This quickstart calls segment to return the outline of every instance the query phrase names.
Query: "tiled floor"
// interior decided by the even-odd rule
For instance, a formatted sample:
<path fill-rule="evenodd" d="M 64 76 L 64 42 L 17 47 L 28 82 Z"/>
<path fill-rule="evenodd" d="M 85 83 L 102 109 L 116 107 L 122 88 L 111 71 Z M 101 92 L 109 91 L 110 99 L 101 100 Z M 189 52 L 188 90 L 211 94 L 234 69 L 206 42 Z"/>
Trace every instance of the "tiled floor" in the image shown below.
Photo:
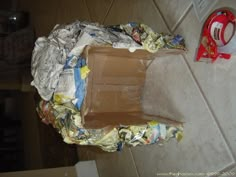
<path fill-rule="evenodd" d="M 170 29 L 175 29 L 171 32 L 182 34 L 186 40 L 186 43 L 189 50 L 187 54 L 181 57 L 182 62 L 178 66 L 177 60 L 173 62 L 174 57 L 169 57 L 172 61 L 161 59 L 165 62 L 160 62 L 153 67 L 153 74 L 150 70 L 151 75 L 156 76 L 155 81 L 149 81 L 150 85 L 146 88 L 150 90 L 147 94 L 147 108 L 153 110 L 158 110 L 158 113 L 162 112 L 171 116 L 174 114 L 177 116 L 182 115 L 185 121 L 185 138 L 183 142 L 177 145 L 172 142 L 160 150 L 150 147 L 143 147 L 132 149 L 136 165 L 140 176 L 154 176 L 158 172 L 204 172 L 211 171 L 216 172 L 225 169 L 230 170 L 235 164 L 236 139 L 235 134 L 236 121 L 235 117 L 236 113 L 234 107 L 236 102 L 233 91 L 236 87 L 234 82 L 236 73 L 233 69 L 236 63 L 234 58 L 229 61 L 218 61 L 214 64 L 198 63 L 194 62 L 195 53 L 199 40 L 202 25 L 196 17 L 193 7 L 189 5 L 189 1 L 185 0 L 174 4 L 177 10 L 173 11 L 171 6 L 168 6 L 168 2 L 158 1 L 157 3 Z M 213 8 L 228 6 L 236 9 L 236 2 L 230 1 L 221 2 Z M 149 167 L 144 167 L 144 163 L 140 160 L 145 158 L 150 163 Z M 159 99 L 149 96 L 149 92 L 160 96 L 158 104 L 155 104 Z M 176 11 L 181 11 L 184 13 L 178 16 Z M 183 10 L 188 3 L 188 11 Z M 148 156 L 139 154 L 148 152 Z M 166 95 L 170 96 L 165 100 Z M 175 24 L 176 20 L 180 24 Z M 173 104 L 175 107 L 173 112 Z M 156 89 L 149 86 L 156 87 Z"/>
<path fill-rule="evenodd" d="M 152 65 L 148 73 L 147 87 L 144 98 L 145 109 L 154 114 L 162 115 L 174 118 L 182 118 L 185 123 L 185 136 L 183 141 L 178 144 L 176 142 L 172 141 L 162 147 L 158 147 L 158 145 L 132 148 L 132 151 L 138 171 L 140 176 L 144 177 L 149 176 L 156 176 L 157 173 L 180 172 L 192 172 L 196 173 L 201 172 L 216 171 L 226 167 L 234 163 L 234 160 L 224 139 L 215 121 L 205 103 L 197 86 L 196 85 L 182 56 L 177 56 L 175 57 L 165 57 L 157 59 Z"/>
<path fill-rule="evenodd" d="M 189 53 L 185 56 L 188 64 L 201 89 L 203 94 L 214 117 L 227 141 L 231 146 L 230 146 L 234 154 L 236 154 L 236 143 L 235 130 L 234 128 L 236 125 L 235 117 L 236 113 L 234 107 L 236 100 L 233 95 L 235 94 L 233 90 L 236 88 L 236 86 L 234 82 L 236 74 L 234 70 L 235 64 L 236 66 L 235 57 L 229 61 L 219 60 L 214 64 L 197 63 L 193 61 L 195 50 L 198 44 L 198 38 L 193 36 L 199 35 L 201 25 L 197 21 L 193 9 L 192 9 L 186 18 L 177 30 L 177 31 L 186 36 L 186 42 L 189 47 Z M 185 30 L 187 26 L 193 26 L 192 30 L 188 30 L 188 32 Z"/>
<path fill-rule="evenodd" d="M 171 31 L 172 30 L 173 30 L 179 22 L 181 19 L 185 14 L 188 10 L 189 8 L 192 4 L 190 0 L 155 0 L 156 3 L 159 8 L 160 12 L 163 16 L 164 20 L 166 21 L 167 25 Z"/>
<path fill-rule="evenodd" d="M 194 62 L 195 53 L 199 40 L 202 25 L 197 18 L 190 0 L 145 0 L 131 0 L 127 1 L 123 0 L 99 0 L 95 1 L 89 0 L 71 0 L 64 4 L 62 0 L 58 2 L 54 1 L 50 1 L 48 8 L 44 5 L 46 1 L 39 1 L 33 4 L 28 0 L 19 0 L 26 1 L 30 6 L 23 6 L 23 10 L 31 7 L 32 17 L 40 35 L 47 34 L 54 24 L 71 21 L 75 19 L 97 21 L 106 24 L 110 24 L 125 23 L 131 21 L 136 21 L 143 22 L 151 26 L 155 30 L 159 32 L 170 32 L 182 34 L 186 40 L 188 51 L 186 55 L 174 56 L 159 58 L 155 60 L 149 69 L 148 74 L 144 97 L 144 108 L 154 113 L 185 121 L 185 136 L 183 141 L 178 144 L 174 141 L 169 142 L 162 147 L 155 145 L 125 149 L 123 152 L 111 154 L 104 153 L 96 155 L 98 169 L 101 177 L 116 176 L 131 177 L 153 177 L 160 173 L 178 172 L 182 173 L 191 172 L 197 173 L 214 172 L 224 170 L 235 171 L 236 149 L 236 133 L 235 129 L 236 125 L 236 108 L 236 99 L 234 91 L 236 87 L 235 81 L 236 77 L 236 71 L 234 68 L 236 65 L 235 58 L 229 61 L 218 61 L 214 64 L 198 63 Z M 236 9 L 236 1 L 230 0 L 218 1 L 214 8 L 227 6 Z M 55 6 L 55 2 L 61 6 Z M 40 6 L 39 10 L 35 6 Z"/>
<path fill-rule="evenodd" d="M 156 7 L 154 2 L 151 0 L 144 0 L 146 1 L 140 0 L 128 0 L 130 1 L 124 0 L 115 0 L 105 20 L 105 24 L 120 24 L 135 21 L 144 23 L 151 26 L 153 29 L 157 31 L 168 32 L 168 29 L 165 24 L 159 12 Z"/>
<path fill-rule="evenodd" d="M 124 6 L 124 11 L 121 15 L 119 10 L 123 6 L 121 1 L 115 1 L 110 12 L 105 20 L 106 23 L 119 23 L 132 19 L 143 20 L 158 30 L 163 30 L 162 23 L 159 19 L 162 15 L 168 29 L 173 30 L 170 32 L 182 34 L 185 37 L 187 46 L 189 50 L 185 56 L 174 56 L 159 58 L 154 61 L 148 72 L 147 80 L 144 97 L 144 107 L 147 111 L 169 117 L 179 119 L 185 121 L 185 139 L 180 143 L 173 142 L 168 143 L 162 147 L 156 145 L 141 147 L 131 148 L 132 154 L 120 153 L 119 162 L 122 161 L 122 167 L 126 168 L 130 162 L 127 157 L 134 159 L 134 164 L 137 170 L 137 176 L 144 177 L 156 176 L 160 173 L 178 172 L 187 173 L 187 172 L 198 173 L 217 172 L 225 169 L 230 170 L 235 164 L 235 157 L 236 141 L 234 128 L 236 123 L 235 117 L 236 113 L 233 108 L 236 102 L 233 91 L 236 87 L 234 80 L 236 73 L 233 69 L 235 63 L 233 59 L 230 61 L 220 61 L 214 64 L 198 63 L 194 62 L 195 53 L 199 40 L 202 25 L 198 20 L 196 16 L 191 2 L 187 0 L 179 1 L 155 1 L 157 7 L 160 11 L 160 15 L 153 20 L 149 20 L 150 15 L 140 10 L 144 6 L 141 2 L 134 5 L 128 4 L 129 10 Z M 116 175 L 128 176 L 125 168 L 124 170 Z M 153 8 L 148 5 L 148 13 L 153 14 Z M 130 168 L 130 176 L 135 175 L 135 170 Z M 103 170 L 109 170 L 110 165 L 106 163 Z M 231 2 L 230 6 L 236 8 L 236 3 Z M 220 3 L 216 6 L 223 6 L 228 5 Z M 138 11 L 140 16 L 134 15 Z M 98 165 L 102 162 L 98 161 Z M 115 168 L 120 168 L 120 165 Z"/>
<path fill-rule="evenodd" d="M 235 60 L 227 61 L 219 61 L 213 65 L 204 63 L 198 63 L 194 62 L 195 53 L 199 40 L 202 24 L 198 20 L 190 1 L 186 0 L 179 1 L 155 1 L 157 6 L 166 23 L 166 27 L 173 31 L 170 32 L 182 34 L 185 37 L 187 46 L 189 50 L 185 56 L 174 56 L 162 58 L 158 58 L 149 69 L 144 98 L 144 105 L 145 109 L 154 113 L 174 118 L 179 118 L 185 121 L 185 139 L 180 143 L 171 142 L 162 147 L 156 145 L 132 148 L 131 150 L 138 173 L 138 176 L 145 177 L 157 176 L 157 173 L 182 172 L 204 173 L 221 171 L 225 169 L 229 170 L 235 166 L 235 157 L 236 141 L 234 128 L 236 124 L 234 106 L 236 102 L 233 91 L 236 87 L 234 81 L 236 73 L 233 69 L 235 64 Z M 231 1 L 230 3 L 218 3 L 215 8 L 225 6 L 236 7 L 236 3 Z M 116 20 L 119 16 L 115 18 L 108 15 L 109 21 Z M 150 24 L 155 22 L 151 19 Z M 130 14 L 132 19 L 134 17 Z"/>
<path fill-rule="evenodd" d="M 137 177 L 138 175 L 137 169 L 133 160 L 131 152 L 129 148 L 124 148 L 122 152 L 108 153 L 100 154 L 96 156 L 97 167 L 100 177 L 111 177 L 109 176 L 122 177 L 126 176 L 129 177 Z"/>
<path fill-rule="evenodd" d="M 88 8 L 89 13 L 92 21 L 102 23 L 104 23 L 105 17 L 106 17 L 108 12 L 109 12 L 111 7 L 112 7 L 113 3 L 113 0 L 101 0 L 97 1 L 91 0 L 87 0 L 85 1 Z"/>
<path fill-rule="evenodd" d="M 220 177 L 227 176 L 236 176 L 236 167 L 234 167 L 234 168 L 229 170 L 229 171 L 220 172 L 221 176 L 220 174 Z"/>

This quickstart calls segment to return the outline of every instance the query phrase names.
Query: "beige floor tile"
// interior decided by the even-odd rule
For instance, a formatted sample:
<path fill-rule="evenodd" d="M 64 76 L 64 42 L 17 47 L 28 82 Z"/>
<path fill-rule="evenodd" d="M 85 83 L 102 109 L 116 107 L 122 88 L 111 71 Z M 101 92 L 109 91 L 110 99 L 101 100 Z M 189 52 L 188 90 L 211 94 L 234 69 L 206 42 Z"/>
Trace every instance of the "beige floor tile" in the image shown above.
<path fill-rule="evenodd" d="M 219 177 L 233 177 L 236 176 L 236 167 L 234 167 L 233 169 L 227 171 L 221 172 L 219 174 L 222 174 Z M 217 174 L 218 174 L 218 173 Z"/>
<path fill-rule="evenodd" d="M 104 152 L 96 155 L 96 160 L 98 172 L 100 177 L 138 177 L 135 165 L 131 156 L 131 152 L 130 152 L 129 148 L 124 148 L 123 151 L 119 152 L 109 153 Z"/>
<path fill-rule="evenodd" d="M 215 6 L 214 9 L 219 8 L 225 7 L 232 8 L 232 9 L 236 10 L 236 1 L 229 0 L 221 1 L 219 0 Z M 233 12 L 235 13 L 236 11 Z"/>
<path fill-rule="evenodd" d="M 115 0 L 115 1 L 105 21 L 105 24 L 119 24 L 131 22 L 133 21 L 138 22 L 144 23 L 152 27 L 155 31 L 160 32 L 168 32 L 168 30 L 163 20 L 160 15 L 158 10 L 156 9 L 152 0 L 144 0 L 146 1 L 140 0 L 128 0 L 130 1 L 122 0 Z"/>
<path fill-rule="evenodd" d="M 173 28 L 183 15 L 184 13 L 192 3 L 190 0 L 155 0 L 161 12 L 171 30 Z"/>
<path fill-rule="evenodd" d="M 103 23 L 103 21 L 110 7 L 113 0 L 95 0 L 97 1 L 91 0 L 86 0 L 87 5 L 90 15 L 92 21 L 95 22 Z"/>
<path fill-rule="evenodd" d="M 131 148 L 138 171 L 141 177 L 154 177 L 157 173 L 182 172 L 194 172 L 196 173 L 201 172 L 216 171 L 224 168 L 234 163 L 232 156 L 214 120 L 206 106 L 198 90 L 182 57 L 183 56 L 172 56 L 170 57 L 157 58 L 150 67 L 147 76 L 147 82 L 145 87 L 144 102 L 144 106 L 145 110 L 154 114 L 157 114 L 184 121 L 184 138 L 182 142 L 178 143 L 174 140 L 172 140 L 161 147 L 154 145 Z"/>
<path fill-rule="evenodd" d="M 198 46 L 201 30 L 202 25 L 195 16 L 194 9 L 192 9 L 188 15 L 179 27 L 176 32 L 181 34 L 185 37 L 186 41 L 187 47 L 189 51 L 186 56 L 187 61 L 199 84 L 213 111 L 213 114 L 215 114 L 218 122 L 227 141 L 234 154 L 236 155 L 236 140 L 235 136 L 236 118 L 235 120 L 236 111 L 235 107 L 236 103 L 235 93 L 236 87 L 236 83 L 234 82 L 236 77 L 236 73 L 235 69 L 236 65 L 236 57 L 233 57 L 230 61 L 219 59 L 213 64 L 201 62 L 194 62 L 196 50 Z M 228 1 L 224 3 L 221 2 L 216 5 L 217 8 L 225 6 L 232 7 L 236 7 L 236 1 L 235 3 Z"/>

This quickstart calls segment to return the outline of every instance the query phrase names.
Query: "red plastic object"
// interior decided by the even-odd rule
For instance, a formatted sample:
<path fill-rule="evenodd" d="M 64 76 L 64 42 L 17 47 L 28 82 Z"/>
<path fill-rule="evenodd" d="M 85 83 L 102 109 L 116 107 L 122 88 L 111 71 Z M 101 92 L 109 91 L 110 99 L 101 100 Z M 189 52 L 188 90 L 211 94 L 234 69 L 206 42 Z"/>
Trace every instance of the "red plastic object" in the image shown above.
<path fill-rule="evenodd" d="M 235 30 L 235 17 L 233 13 L 231 12 L 232 11 L 219 9 L 219 10 L 214 11 L 207 19 L 204 24 L 202 31 L 201 39 L 200 41 L 200 45 L 197 52 L 196 61 L 201 61 L 205 59 L 203 58 L 210 58 L 212 62 L 213 63 L 217 58 L 230 59 L 231 55 L 232 54 L 224 53 L 219 53 L 218 51 L 218 47 L 226 45 L 231 39 L 233 37 Z M 229 39 L 225 40 L 224 36 L 225 30 L 229 23 L 231 23 L 231 29 L 233 32 L 231 36 L 227 37 Z"/>

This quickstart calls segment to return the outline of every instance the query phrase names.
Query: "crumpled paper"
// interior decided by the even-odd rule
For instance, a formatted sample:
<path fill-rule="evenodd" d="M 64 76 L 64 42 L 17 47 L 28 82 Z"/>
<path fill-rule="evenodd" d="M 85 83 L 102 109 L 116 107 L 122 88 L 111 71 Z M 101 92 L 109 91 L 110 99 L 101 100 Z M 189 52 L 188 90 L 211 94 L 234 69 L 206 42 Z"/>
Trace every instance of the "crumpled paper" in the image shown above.
<path fill-rule="evenodd" d="M 43 99 L 48 101 L 49 100 L 50 100 L 57 85 L 59 78 L 61 72 L 62 72 L 66 59 L 66 53 L 64 48 L 60 48 L 54 40 L 50 41 L 50 40 L 44 37 L 37 39 L 34 50 L 32 55 L 31 70 L 32 75 L 34 79 L 31 83 L 32 86 L 36 87 L 38 92 Z"/>
<path fill-rule="evenodd" d="M 36 40 L 32 57 L 31 72 L 34 79 L 30 84 L 36 87 L 42 99 L 37 109 L 39 115 L 42 121 L 47 124 L 51 124 L 62 135 L 64 142 L 69 144 L 90 145 L 97 146 L 105 151 L 112 152 L 122 149 L 124 144 L 131 146 L 158 143 L 174 138 L 180 141 L 183 136 L 183 130 L 181 126 L 177 127 L 163 124 L 153 121 L 143 125 L 125 125 L 109 126 L 99 129 L 85 129 L 82 123 L 80 109 L 86 90 L 86 84 L 85 80 L 90 70 L 86 64 L 86 59 L 82 59 L 80 56 L 87 45 L 109 45 L 115 48 L 126 48 L 132 52 L 138 49 L 145 49 L 153 53 L 162 48 L 184 48 L 184 42 L 182 37 L 178 35 L 174 36 L 155 33 L 151 28 L 144 24 L 130 23 L 126 25 L 112 26 L 105 27 L 96 23 L 92 23 L 76 21 L 67 25 L 56 25 L 48 37 L 41 37 Z"/>
<path fill-rule="evenodd" d="M 131 45 L 131 40 L 129 36 L 120 35 L 116 35 L 112 33 L 106 28 L 102 26 L 95 23 L 91 23 L 77 21 L 68 25 L 56 25 L 48 37 L 39 37 L 35 43 L 35 47 L 33 51 L 31 68 L 31 72 L 34 79 L 31 83 L 31 85 L 37 88 L 38 92 L 43 99 L 47 101 L 51 99 L 59 80 L 59 77 L 63 70 L 63 66 L 64 66 L 68 57 L 74 56 L 79 57 L 87 45 L 103 45 L 107 44 L 112 45 L 114 42 L 114 47 L 135 47 L 135 41 Z M 125 43 L 126 39 L 127 38 L 129 45 L 127 46 Z"/>
<path fill-rule="evenodd" d="M 47 124 L 51 124 L 62 136 L 65 143 L 71 144 L 88 145 L 97 146 L 104 150 L 109 152 L 120 151 L 125 144 L 129 146 L 134 146 L 150 144 L 159 143 L 159 144 L 169 140 L 169 139 L 174 138 L 179 142 L 183 137 L 183 130 L 182 126 L 172 126 L 159 123 L 156 121 L 151 121 L 146 124 L 140 125 L 131 125 L 127 126 L 123 125 L 117 125 L 117 127 L 113 127 L 109 126 L 103 128 L 97 129 L 85 129 L 82 123 L 80 112 L 71 104 L 58 105 L 51 102 L 47 102 L 42 100 L 39 104 L 37 110 L 42 121 Z"/>

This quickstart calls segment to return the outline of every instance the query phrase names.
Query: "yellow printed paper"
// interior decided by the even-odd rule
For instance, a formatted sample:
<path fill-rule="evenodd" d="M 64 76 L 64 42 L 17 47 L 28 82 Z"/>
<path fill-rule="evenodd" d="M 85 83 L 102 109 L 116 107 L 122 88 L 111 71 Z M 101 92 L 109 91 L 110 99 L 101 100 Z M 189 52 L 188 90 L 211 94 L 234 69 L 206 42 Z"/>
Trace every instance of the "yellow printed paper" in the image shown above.
<path fill-rule="evenodd" d="M 80 69 L 81 79 L 85 79 L 90 71 L 88 67 L 89 66 L 85 66 Z"/>

